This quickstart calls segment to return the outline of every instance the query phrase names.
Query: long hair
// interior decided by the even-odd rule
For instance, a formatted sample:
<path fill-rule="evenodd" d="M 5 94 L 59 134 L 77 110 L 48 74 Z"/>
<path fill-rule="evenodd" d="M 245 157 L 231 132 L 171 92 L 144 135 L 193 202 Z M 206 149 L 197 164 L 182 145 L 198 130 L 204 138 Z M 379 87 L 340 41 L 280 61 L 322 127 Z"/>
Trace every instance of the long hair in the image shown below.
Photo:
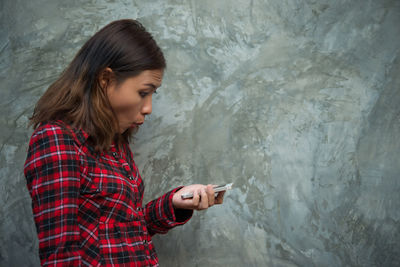
<path fill-rule="evenodd" d="M 107 151 L 114 140 L 118 146 L 130 140 L 134 131 L 131 127 L 123 133 L 119 133 L 119 126 L 117 117 L 111 106 L 105 90 L 101 85 L 99 79 L 101 72 L 108 67 L 112 69 L 117 85 L 129 77 L 133 77 L 146 70 L 166 69 L 165 59 L 161 50 L 151 35 L 140 22 L 130 19 L 124 19 L 111 22 L 96 33 L 82 46 L 72 61 L 55 82 L 51 84 L 38 101 L 29 122 L 28 127 L 32 125 L 35 130 L 40 124 L 59 119 L 75 127 L 80 127 L 89 133 L 94 145 L 95 151 L 100 152 Z"/>

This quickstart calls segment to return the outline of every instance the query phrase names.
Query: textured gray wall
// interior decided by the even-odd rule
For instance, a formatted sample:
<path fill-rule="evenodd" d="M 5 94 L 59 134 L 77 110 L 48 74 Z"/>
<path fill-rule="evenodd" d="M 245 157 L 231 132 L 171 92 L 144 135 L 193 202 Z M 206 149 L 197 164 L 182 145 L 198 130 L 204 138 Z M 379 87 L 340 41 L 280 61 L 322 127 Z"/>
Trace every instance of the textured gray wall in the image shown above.
<path fill-rule="evenodd" d="M 146 185 L 145 197 L 147 201 L 180 184 L 234 182 L 234 190 L 227 192 L 224 204 L 195 214 L 190 222 L 154 239 L 162 266 L 400 266 L 400 55 L 400 2 L 392 0 L 289 0 L 123 1 L 57 1 L 1 0 L 0 79 L 0 266 L 38 266 L 37 239 L 23 173 L 23 166 L 31 130 L 26 129 L 27 119 L 39 97 L 56 78 L 87 38 L 110 21 L 122 18 L 137 18 L 152 32 L 167 56 L 168 67 L 160 93 L 154 99 L 153 114 L 140 131 L 132 148 Z"/>

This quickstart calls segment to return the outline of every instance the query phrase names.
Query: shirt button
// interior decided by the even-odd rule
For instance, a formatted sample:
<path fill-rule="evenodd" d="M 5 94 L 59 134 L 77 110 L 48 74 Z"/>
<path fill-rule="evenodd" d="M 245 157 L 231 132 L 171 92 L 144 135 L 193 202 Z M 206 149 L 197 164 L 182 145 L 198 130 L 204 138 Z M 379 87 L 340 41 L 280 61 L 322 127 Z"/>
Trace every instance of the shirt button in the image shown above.
<path fill-rule="evenodd" d="M 147 244 L 147 240 L 144 240 L 143 243 L 146 244 Z"/>
<path fill-rule="evenodd" d="M 115 157 L 117 157 L 117 153 L 115 152 L 114 152 L 111 154 Z"/>
<path fill-rule="evenodd" d="M 136 209 L 137 211 L 141 211 L 141 207 L 137 207 Z"/>
<path fill-rule="evenodd" d="M 130 178 L 128 179 L 133 180 L 133 177 L 131 176 L 128 177 Z"/>

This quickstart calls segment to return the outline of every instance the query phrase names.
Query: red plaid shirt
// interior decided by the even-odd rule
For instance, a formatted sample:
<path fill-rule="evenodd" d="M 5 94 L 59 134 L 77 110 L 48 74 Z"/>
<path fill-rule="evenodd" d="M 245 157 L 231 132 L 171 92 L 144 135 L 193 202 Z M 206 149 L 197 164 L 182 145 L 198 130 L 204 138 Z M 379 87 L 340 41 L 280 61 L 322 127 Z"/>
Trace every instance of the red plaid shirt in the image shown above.
<path fill-rule="evenodd" d="M 151 238 L 156 233 L 164 234 L 173 227 L 184 224 L 192 217 L 193 210 L 174 209 L 172 202 L 173 194 L 182 187 L 181 185 L 142 207 L 144 185 L 135 163 L 128 143 L 124 144 L 123 150 L 119 152 L 114 142 L 108 152 L 97 155 L 87 141 L 88 135 L 84 130 L 73 128 L 59 120 L 41 125 L 34 131 L 30 140 L 24 171 L 32 201 L 32 206 L 39 242 L 39 255 L 43 266 L 158 266 L 158 259 Z"/>

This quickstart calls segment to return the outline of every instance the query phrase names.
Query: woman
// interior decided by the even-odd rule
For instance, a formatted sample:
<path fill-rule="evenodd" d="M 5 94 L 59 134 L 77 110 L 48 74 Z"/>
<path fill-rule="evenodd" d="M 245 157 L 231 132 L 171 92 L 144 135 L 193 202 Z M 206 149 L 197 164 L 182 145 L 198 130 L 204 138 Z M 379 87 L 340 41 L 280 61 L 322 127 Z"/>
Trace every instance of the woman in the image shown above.
<path fill-rule="evenodd" d="M 34 131 L 30 140 L 24 171 L 32 201 L 32 206 L 39 242 L 39 253 L 42 265 L 95 266 L 158 266 L 158 260 L 151 238 L 156 233 L 164 234 L 173 227 L 185 224 L 192 216 L 194 210 L 203 210 L 215 204 L 222 204 L 224 192 L 219 192 L 216 198 L 212 185 L 197 184 L 177 187 L 149 203 L 142 205 L 144 185 L 129 146 L 129 140 L 152 111 L 152 96 L 161 85 L 163 74 L 166 64 L 162 52 L 152 37 L 139 22 L 132 20 L 119 20 L 108 24 L 86 42 L 70 64 L 39 100 L 28 125 L 33 125 Z M 194 192 L 194 198 L 182 200 L 180 196 L 186 192 Z"/>

